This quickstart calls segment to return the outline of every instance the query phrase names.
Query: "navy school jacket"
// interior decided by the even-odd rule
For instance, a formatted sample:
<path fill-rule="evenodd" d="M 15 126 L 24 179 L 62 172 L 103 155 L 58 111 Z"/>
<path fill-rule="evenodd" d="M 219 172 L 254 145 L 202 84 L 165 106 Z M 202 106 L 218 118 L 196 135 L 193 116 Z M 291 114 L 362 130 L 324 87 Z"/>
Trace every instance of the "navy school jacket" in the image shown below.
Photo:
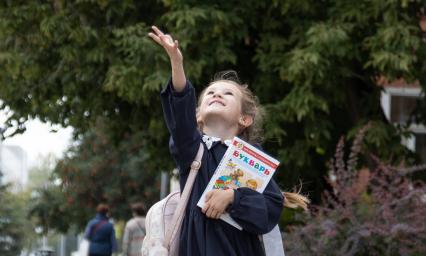
<path fill-rule="evenodd" d="M 202 255 L 213 256 L 231 256 L 235 255 L 248 256 L 254 256 L 265 255 L 257 235 L 269 232 L 278 223 L 283 205 L 283 197 L 278 186 L 272 179 L 262 194 L 248 188 L 240 188 L 235 191 L 234 201 L 229 208 L 229 212 L 232 218 L 243 227 L 241 231 L 221 220 L 207 218 L 196 205 L 224 154 L 227 149 L 226 145 L 216 141 L 209 151 L 205 146 L 201 166 L 196 178 L 186 211 L 181 232 L 179 256 L 198 256 Z M 182 191 L 188 177 L 190 166 L 195 157 L 202 139 L 202 135 L 197 128 L 196 117 L 196 106 L 197 102 L 194 88 L 188 80 L 183 92 L 177 92 L 173 90 L 171 80 L 161 94 L 161 99 L 166 125 L 171 135 L 169 148 L 178 167 L 180 176 L 180 186 Z"/>

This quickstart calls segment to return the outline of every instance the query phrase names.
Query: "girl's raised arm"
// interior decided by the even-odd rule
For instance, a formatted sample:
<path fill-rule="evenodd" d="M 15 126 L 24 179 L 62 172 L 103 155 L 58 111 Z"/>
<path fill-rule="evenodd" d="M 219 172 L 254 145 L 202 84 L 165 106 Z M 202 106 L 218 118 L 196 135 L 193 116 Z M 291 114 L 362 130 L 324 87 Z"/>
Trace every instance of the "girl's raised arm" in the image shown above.
<path fill-rule="evenodd" d="M 185 87 L 186 83 L 186 79 L 183 66 L 183 57 L 181 52 L 178 47 L 178 41 L 173 39 L 170 34 L 165 34 L 155 26 L 151 26 L 153 31 L 148 34 L 152 39 L 164 48 L 168 55 L 170 59 L 172 70 L 172 78 L 173 88 L 178 92 L 182 91 Z"/>

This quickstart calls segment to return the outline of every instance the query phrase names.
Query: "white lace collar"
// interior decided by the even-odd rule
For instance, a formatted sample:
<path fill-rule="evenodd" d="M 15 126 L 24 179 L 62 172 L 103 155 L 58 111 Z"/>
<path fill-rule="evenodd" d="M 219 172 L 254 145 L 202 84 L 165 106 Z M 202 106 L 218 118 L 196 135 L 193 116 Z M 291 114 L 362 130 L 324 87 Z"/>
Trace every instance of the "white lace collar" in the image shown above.
<path fill-rule="evenodd" d="M 222 141 L 221 140 L 220 138 L 207 135 L 204 134 L 202 137 L 203 142 L 206 144 L 208 150 L 210 150 L 214 142 Z M 223 143 L 228 146 L 231 144 L 231 140 L 224 140 Z"/>

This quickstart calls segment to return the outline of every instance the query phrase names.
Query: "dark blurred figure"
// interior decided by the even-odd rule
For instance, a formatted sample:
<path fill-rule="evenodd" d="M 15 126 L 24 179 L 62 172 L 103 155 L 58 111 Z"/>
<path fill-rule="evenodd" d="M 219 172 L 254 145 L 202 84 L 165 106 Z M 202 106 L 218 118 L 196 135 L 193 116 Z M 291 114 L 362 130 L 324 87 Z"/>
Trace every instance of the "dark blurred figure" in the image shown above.
<path fill-rule="evenodd" d="M 89 221 L 87 225 L 85 230 L 84 237 L 90 242 L 89 249 L 89 256 L 111 256 L 113 252 L 117 251 L 117 244 L 115 236 L 115 231 L 113 225 L 109 221 L 109 206 L 106 204 L 99 204 L 96 209 L 97 214 L 93 219 Z"/>

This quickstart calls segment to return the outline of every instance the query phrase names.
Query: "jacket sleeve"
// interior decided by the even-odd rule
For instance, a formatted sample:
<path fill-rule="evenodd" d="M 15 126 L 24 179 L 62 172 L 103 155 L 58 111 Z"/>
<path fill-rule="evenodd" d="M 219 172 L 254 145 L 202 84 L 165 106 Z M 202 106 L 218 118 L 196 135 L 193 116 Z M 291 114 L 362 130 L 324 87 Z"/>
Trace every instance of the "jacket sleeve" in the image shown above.
<path fill-rule="evenodd" d="M 117 243 L 115 235 L 115 230 L 116 229 L 112 228 L 111 236 L 110 238 L 111 246 L 111 250 L 112 252 L 116 252 L 117 250 Z"/>
<path fill-rule="evenodd" d="M 283 206 L 283 196 L 278 186 L 272 178 L 262 194 L 249 188 L 239 188 L 235 190 L 233 203 L 230 206 L 228 211 L 233 219 L 242 226 L 243 229 L 251 233 L 258 234 L 265 234 L 272 230 L 279 220 Z"/>
<path fill-rule="evenodd" d="M 90 234 L 92 229 L 93 223 L 95 221 L 91 220 L 87 225 L 85 229 L 83 237 L 88 240 L 90 240 Z"/>
<path fill-rule="evenodd" d="M 178 92 L 174 91 L 171 80 L 170 80 L 167 85 L 161 93 L 161 101 L 163 109 L 164 118 L 168 129 L 171 136 L 169 145 L 171 153 L 175 160 L 181 174 L 186 174 L 198 150 L 201 137 L 200 133 L 197 127 L 196 114 L 197 103 L 196 102 L 195 90 L 188 80 L 185 87 L 182 92 Z"/>

